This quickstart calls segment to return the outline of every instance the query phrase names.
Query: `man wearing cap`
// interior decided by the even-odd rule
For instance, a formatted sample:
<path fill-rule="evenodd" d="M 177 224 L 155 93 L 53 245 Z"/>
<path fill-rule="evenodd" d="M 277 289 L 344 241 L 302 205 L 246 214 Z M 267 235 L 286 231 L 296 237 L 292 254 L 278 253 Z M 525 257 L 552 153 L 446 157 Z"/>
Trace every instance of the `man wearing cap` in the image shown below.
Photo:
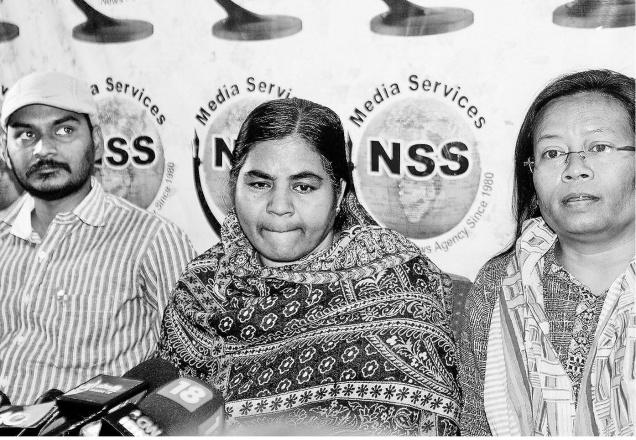
<path fill-rule="evenodd" d="M 1 135 L 0 153 L 26 193 L 16 201 L 0 222 L 0 387 L 15 404 L 30 404 L 40 395 L 53 387 L 65 391 L 101 373 L 120 375 L 149 356 L 154 350 L 162 313 L 170 292 L 182 270 L 195 253 L 186 235 L 173 224 L 105 191 L 92 174 L 95 160 L 101 156 L 103 140 L 96 116 L 97 108 L 86 84 L 73 77 L 58 73 L 34 73 L 20 79 L 6 94 L 0 115 Z"/>

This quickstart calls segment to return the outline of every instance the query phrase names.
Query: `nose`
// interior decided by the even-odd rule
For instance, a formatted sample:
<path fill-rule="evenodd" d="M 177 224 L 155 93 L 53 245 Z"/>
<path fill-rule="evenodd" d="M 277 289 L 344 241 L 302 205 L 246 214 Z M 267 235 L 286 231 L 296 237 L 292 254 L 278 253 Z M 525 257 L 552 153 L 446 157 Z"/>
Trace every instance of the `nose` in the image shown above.
<path fill-rule="evenodd" d="M 581 152 L 577 152 L 567 156 L 566 161 L 565 168 L 562 173 L 562 181 L 569 182 L 576 180 L 585 180 L 593 178 L 594 176 L 593 170 L 589 166 L 585 159 L 585 155 Z"/>
<path fill-rule="evenodd" d="M 51 140 L 45 136 L 42 136 L 35 145 L 32 151 L 33 155 L 41 157 L 47 156 L 55 152 L 55 143 Z"/>
<path fill-rule="evenodd" d="M 286 215 L 293 214 L 294 210 L 292 201 L 291 196 L 287 188 L 276 187 L 271 191 L 267 206 L 267 212 L 277 215 Z"/>

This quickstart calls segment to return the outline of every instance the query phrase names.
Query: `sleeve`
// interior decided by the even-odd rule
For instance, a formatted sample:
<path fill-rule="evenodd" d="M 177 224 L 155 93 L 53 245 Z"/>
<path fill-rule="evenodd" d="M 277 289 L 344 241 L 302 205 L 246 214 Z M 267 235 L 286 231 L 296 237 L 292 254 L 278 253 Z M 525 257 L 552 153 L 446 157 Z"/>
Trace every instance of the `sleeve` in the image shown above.
<path fill-rule="evenodd" d="M 179 276 L 186 266 L 188 262 L 195 258 L 196 254 L 190 241 L 183 231 L 171 223 L 165 221 L 159 228 L 155 236 L 146 250 L 141 266 L 141 272 L 146 294 L 145 299 L 152 308 L 157 311 L 157 316 L 161 316 L 169 300 L 170 295 L 176 283 Z M 160 319 L 157 318 L 154 325 L 153 333 L 159 336 Z"/>
<path fill-rule="evenodd" d="M 462 435 L 478 436 L 491 435 L 489 425 L 485 413 L 483 396 L 487 345 L 490 323 L 496 297 L 497 289 L 501 279 L 497 269 L 500 265 L 494 259 L 487 263 L 480 271 L 466 298 L 463 310 L 460 311 L 462 318 L 458 343 L 459 373 L 459 380 L 462 391 L 462 409 L 460 419 L 460 431 Z"/>

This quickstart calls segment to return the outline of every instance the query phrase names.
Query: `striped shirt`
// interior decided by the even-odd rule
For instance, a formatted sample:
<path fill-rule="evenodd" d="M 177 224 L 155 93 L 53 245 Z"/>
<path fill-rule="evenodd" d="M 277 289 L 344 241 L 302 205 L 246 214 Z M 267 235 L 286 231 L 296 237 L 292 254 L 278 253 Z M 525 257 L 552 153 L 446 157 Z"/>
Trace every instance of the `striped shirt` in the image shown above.
<path fill-rule="evenodd" d="M 34 199 L 26 193 L 0 221 L 0 389 L 6 393 L 14 404 L 30 404 L 45 391 L 54 388 L 66 391 L 98 374 L 121 375 L 154 352 L 163 310 L 182 270 L 195 253 L 186 235 L 175 225 L 116 196 L 105 193 L 100 184 L 93 178 L 91 191 L 72 212 L 57 214 L 42 238 L 30 227 Z"/>

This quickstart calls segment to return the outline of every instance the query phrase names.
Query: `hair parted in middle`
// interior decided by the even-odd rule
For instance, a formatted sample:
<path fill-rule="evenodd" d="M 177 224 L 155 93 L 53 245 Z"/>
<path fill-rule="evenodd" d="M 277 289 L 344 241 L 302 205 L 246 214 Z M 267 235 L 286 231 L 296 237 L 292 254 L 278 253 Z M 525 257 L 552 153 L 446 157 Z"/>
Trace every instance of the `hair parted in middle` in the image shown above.
<path fill-rule="evenodd" d="M 247 117 L 240 128 L 232 155 L 230 175 L 230 190 L 233 197 L 235 191 L 238 175 L 251 149 L 259 142 L 284 139 L 290 137 L 296 137 L 304 141 L 320 155 L 326 171 L 330 178 L 334 191 L 339 191 L 341 180 L 345 182 L 348 191 L 351 186 L 351 179 L 350 168 L 347 156 L 343 126 L 337 114 L 327 107 L 302 98 L 285 98 L 265 102 L 256 107 Z"/>

